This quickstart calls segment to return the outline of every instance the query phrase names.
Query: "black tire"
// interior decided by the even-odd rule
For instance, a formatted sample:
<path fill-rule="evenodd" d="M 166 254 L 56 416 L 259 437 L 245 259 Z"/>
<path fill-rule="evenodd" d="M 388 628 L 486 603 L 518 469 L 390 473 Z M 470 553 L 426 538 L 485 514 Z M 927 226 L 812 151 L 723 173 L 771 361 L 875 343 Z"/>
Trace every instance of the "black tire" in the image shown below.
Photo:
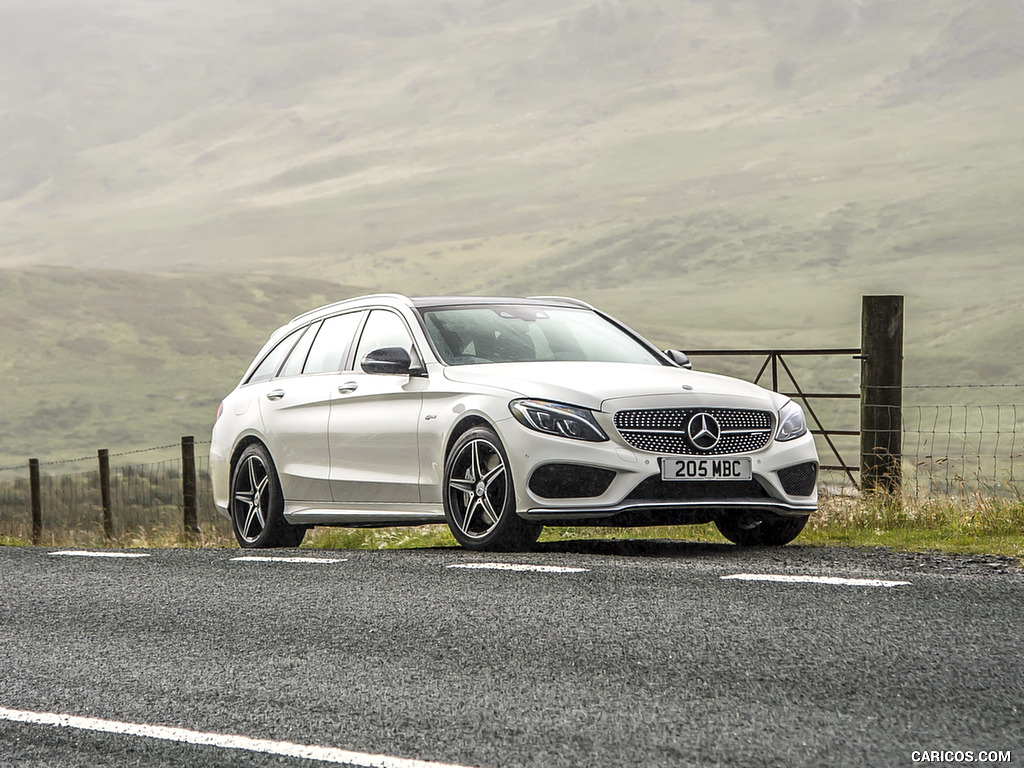
<path fill-rule="evenodd" d="M 716 519 L 715 523 L 717 528 L 726 539 L 740 546 L 782 546 L 794 540 L 804 528 L 808 520 L 808 516 L 794 517 L 783 517 L 767 512 L 739 512 Z"/>
<path fill-rule="evenodd" d="M 456 440 L 445 461 L 443 499 L 446 520 L 453 535 L 461 546 L 471 550 L 510 551 L 526 549 L 536 542 L 543 525 L 521 519 L 515 512 L 515 494 L 510 462 L 498 436 L 488 427 L 477 427 L 467 431 Z"/>
<path fill-rule="evenodd" d="M 266 448 L 260 444 L 253 444 L 246 448 L 237 461 L 232 476 L 230 495 L 231 519 L 236 540 L 242 548 L 298 547 L 304 536 L 307 527 L 290 525 L 283 517 L 284 500 L 274 464 Z"/>

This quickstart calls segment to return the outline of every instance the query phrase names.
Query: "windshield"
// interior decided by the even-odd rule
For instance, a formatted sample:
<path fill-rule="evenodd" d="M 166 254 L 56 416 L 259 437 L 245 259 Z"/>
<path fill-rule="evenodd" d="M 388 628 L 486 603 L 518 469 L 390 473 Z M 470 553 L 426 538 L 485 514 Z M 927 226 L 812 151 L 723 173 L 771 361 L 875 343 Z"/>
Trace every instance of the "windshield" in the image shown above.
<path fill-rule="evenodd" d="M 446 307 L 421 310 L 426 330 L 442 360 L 449 365 L 492 363 L 557 361 L 582 361 L 650 364 L 663 364 L 655 354 L 629 334 L 592 311 L 583 309 L 513 305 Z"/>

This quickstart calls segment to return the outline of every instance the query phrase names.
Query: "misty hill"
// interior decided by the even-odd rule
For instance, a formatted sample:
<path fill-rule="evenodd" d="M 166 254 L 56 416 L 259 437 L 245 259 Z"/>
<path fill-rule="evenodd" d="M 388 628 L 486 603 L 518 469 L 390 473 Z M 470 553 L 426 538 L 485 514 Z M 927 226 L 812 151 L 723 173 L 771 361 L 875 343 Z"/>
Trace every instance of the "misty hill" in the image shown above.
<path fill-rule="evenodd" d="M 0 371 L 5 391 L 5 406 L 0 412 L 0 466 L 13 466 L 32 456 L 48 461 L 92 455 L 101 447 L 119 450 L 163 446 L 189 434 L 206 441 L 220 398 L 233 387 L 271 331 L 309 307 L 363 292 L 359 289 L 335 285 L 325 294 L 323 283 L 267 276 L 226 279 L 220 276 L 156 274 L 44 267 L 0 270 L 0 326 L 5 330 L 0 345 Z"/>
<path fill-rule="evenodd" d="M 285 274 L 304 289 L 281 288 L 304 309 L 303 293 L 348 294 L 334 283 L 408 292 L 561 293 L 592 300 L 663 342 L 681 346 L 856 345 L 860 293 L 905 293 L 908 298 L 908 366 L 921 382 L 1010 381 L 1024 377 L 1021 256 L 1024 161 L 1024 9 L 1020 0 L 606 0 L 390 0 L 330 2 L 82 0 L 6 0 L 0 36 L 0 264 L 27 293 L 44 297 L 59 273 L 32 271 L 43 265 L 115 271 L 92 281 L 82 270 L 64 278 L 121 314 L 94 317 L 96 331 L 137 316 L 129 296 L 175 295 L 193 278 L 162 273 L 206 272 L 193 324 L 169 308 L 153 312 L 168 355 L 202 355 L 218 334 L 175 335 L 183 328 L 234 326 L 237 343 L 251 280 Z M 9 371 L 13 335 L 23 311 L 5 300 L 3 358 Z M 246 324 L 244 359 L 277 322 Z M 120 365 L 127 350 L 116 343 L 95 350 L 94 360 Z M 79 322 L 54 301 L 46 316 L 55 325 Z M 27 388 L 19 410 L 41 407 Z M 147 410 L 169 427 L 171 411 Z M 80 397 L 103 398 L 89 385 Z"/>

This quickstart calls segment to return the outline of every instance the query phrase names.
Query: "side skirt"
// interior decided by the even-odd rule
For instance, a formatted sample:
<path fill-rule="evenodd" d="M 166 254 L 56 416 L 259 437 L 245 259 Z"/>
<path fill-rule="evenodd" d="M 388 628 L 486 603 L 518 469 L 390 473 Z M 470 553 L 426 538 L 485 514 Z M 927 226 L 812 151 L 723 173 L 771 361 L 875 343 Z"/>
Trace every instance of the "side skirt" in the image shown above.
<path fill-rule="evenodd" d="M 300 525 L 329 525 L 355 527 L 372 527 L 434 524 L 446 522 L 441 504 L 377 503 L 350 504 L 286 502 L 284 516 L 289 523 Z"/>

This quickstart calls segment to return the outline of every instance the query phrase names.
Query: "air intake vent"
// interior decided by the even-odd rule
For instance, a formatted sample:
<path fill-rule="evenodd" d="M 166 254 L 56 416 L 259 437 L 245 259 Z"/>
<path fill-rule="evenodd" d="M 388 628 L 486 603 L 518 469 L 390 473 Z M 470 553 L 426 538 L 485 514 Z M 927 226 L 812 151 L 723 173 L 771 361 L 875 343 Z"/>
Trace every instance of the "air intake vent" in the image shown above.
<path fill-rule="evenodd" d="M 602 495 L 608 488 L 617 474 L 612 470 L 586 466 L 563 464 L 546 464 L 536 469 L 530 478 L 529 489 L 539 497 L 554 499 L 577 498 L 592 498 Z"/>
<path fill-rule="evenodd" d="M 777 472 L 780 481 L 785 492 L 792 496 L 809 496 L 813 494 L 817 482 L 818 464 L 814 461 L 783 468 Z"/>

